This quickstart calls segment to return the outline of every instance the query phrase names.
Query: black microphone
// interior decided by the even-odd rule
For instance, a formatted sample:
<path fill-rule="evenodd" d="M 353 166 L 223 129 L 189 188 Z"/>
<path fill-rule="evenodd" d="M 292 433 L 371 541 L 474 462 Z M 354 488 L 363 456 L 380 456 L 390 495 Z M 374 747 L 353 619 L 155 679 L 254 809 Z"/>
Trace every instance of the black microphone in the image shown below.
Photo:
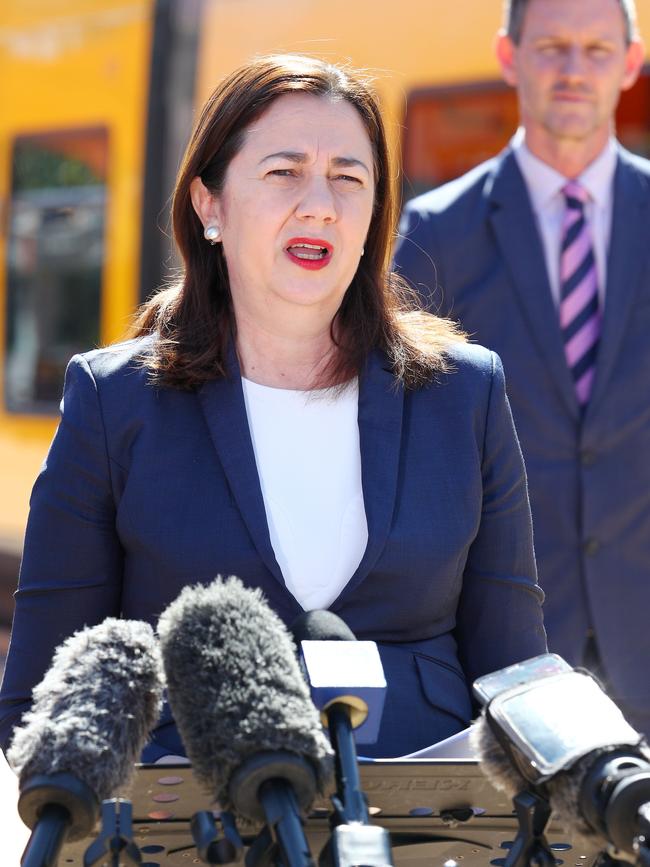
<path fill-rule="evenodd" d="M 187 587 L 162 615 L 158 627 L 167 679 L 169 702 L 197 779 L 224 810 L 231 810 L 246 820 L 266 822 L 278 841 L 284 864 L 301 867 L 312 863 L 300 816 L 311 808 L 317 792 L 324 792 L 331 776 L 331 749 L 299 668 L 290 635 L 277 615 L 269 608 L 259 590 L 246 589 L 236 577 L 225 580 L 218 579 L 209 586 Z"/>
<path fill-rule="evenodd" d="M 376 642 L 358 641 L 345 622 L 331 611 L 313 610 L 300 615 L 292 625 L 292 634 L 301 652 L 303 668 L 315 705 L 321 712 L 321 719 L 328 729 L 334 750 L 337 793 L 332 799 L 335 810 L 332 836 L 320 859 L 321 864 L 334 864 L 338 867 L 345 864 L 388 865 L 393 863 L 389 833 L 384 828 L 370 825 L 367 800 L 361 785 L 355 741 L 363 743 L 374 743 L 377 739 L 386 690 L 386 683 Z"/>
<path fill-rule="evenodd" d="M 505 688 L 490 697 L 479 721 L 475 724 L 472 741 L 484 771 L 495 787 L 503 790 L 512 797 L 525 790 L 532 791 L 548 801 L 551 810 L 571 827 L 578 841 L 590 848 L 604 849 L 614 856 L 635 860 L 650 837 L 648 806 L 650 802 L 650 751 L 642 736 L 631 728 L 617 707 L 588 673 L 573 670 L 561 661 L 565 668 L 539 674 L 539 657 L 500 672 Z M 532 679 L 525 679 L 527 662 L 531 663 Z"/>
<path fill-rule="evenodd" d="M 299 645 L 302 640 L 318 641 L 357 641 L 356 636 L 347 624 L 337 615 L 327 609 L 316 609 L 302 612 L 292 623 L 291 630 L 294 640 Z"/>
<path fill-rule="evenodd" d="M 136 762 L 160 711 L 163 685 L 159 651 L 152 628 L 144 622 L 108 618 L 101 624 L 79 631 L 65 641 L 55 652 L 51 666 L 33 692 L 33 705 L 14 735 L 6 758 L 19 777 L 19 796 L 18 809 L 22 821 L 33 830 L 22 860 L 23 867 L 48 867 L 55 864 L 63 842 L 83 839 L 92 831 L 99 814 L 99 803 L 114 796 L 128 785 Z"/>

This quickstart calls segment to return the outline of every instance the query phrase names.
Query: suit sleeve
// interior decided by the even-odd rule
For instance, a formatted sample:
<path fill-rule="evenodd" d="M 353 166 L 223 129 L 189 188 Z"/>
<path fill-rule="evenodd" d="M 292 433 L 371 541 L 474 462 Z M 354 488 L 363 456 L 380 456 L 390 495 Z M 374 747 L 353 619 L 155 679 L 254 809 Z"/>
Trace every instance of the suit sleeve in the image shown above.
<path fill-rule="evenodd" d="M 502 365 L 497 355 L 492 352 L 492 377 L 483 439 L 482 460 L 483 497 L 480 526 L 467 558 L 457 616 L 457 635 L 460 659 L 469 683 L 479 676 L 547 651 L 542 614 L 543 594 L 537 583 L 531 518 L 524 464 L 506 394 Z"/>
<path fill-rule="evenodd" d="M 67 637 L 80 628 L 100 622 L 107 616 L 120 616 L 123 554 L 115 528 L 115 506 L 111 482 L 111 469 L 97 386 L 87 362 L 77 355 L 69 364 L 65 381 L 61 420 L 43 468 L 33 488 L 15 609 L 11 640 L 0 697 L 0 745 L 6 750 L 14 728 L 30 705 L 32 688 L 41 680 L 51 661 L 54 650 Z"/>

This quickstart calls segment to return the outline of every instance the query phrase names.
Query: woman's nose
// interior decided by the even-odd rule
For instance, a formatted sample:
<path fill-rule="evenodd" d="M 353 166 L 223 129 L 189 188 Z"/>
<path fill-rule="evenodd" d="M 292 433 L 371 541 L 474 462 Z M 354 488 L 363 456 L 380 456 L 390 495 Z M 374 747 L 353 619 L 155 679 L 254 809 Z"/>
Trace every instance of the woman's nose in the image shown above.
<path fill-rule="evenodd" d="M 320 176 L 313 176 L 305 181 L 302 191 L 302 195 L 296 209 L 297 216 L 301 219 L 311 219 L 326 222 L 333 222 L 337 217 L 337 213 L 335 197 L 328 178 Z"/>

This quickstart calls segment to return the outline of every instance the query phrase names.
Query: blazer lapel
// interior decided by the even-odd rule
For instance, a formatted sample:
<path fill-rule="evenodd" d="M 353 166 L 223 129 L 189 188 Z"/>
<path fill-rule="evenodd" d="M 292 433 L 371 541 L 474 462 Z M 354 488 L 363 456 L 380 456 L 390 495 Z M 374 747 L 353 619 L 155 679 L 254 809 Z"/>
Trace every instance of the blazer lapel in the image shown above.
<path fill-rule="evenodd" d="M 577 418 L 579 410 L 571 377 L 566 363 L 557 312 L 553 304 L 542 243 L 523 178 L 517 165 L 515 155 L 506 149 L 491 180 L 493 185 L 486 190 L 491 210 L 490 220 L 504 261 L 511 275 L 514 289 L 535 345 L 554 381 L 570 413 Z"/>
<path fill-rule="evenodd" d="M 268 569 L 284 587 L 284 580 L 271 544 L 262 492 L 249 428 L 241 382 L 241 375 L 234 346 L 230 347 L 228 362 L 228 377 L 205 383 L 197 392 L 214 446 L 218 454 L 234 498 L 245 522 L 257 550 Z"/>
<path fill-rule="evenodd" d="M 647 206 L 650 196 L 647 180 L 635 168 L 629 154 L 621 148 L 614 181 L 614 195 L 611 238 L 608 258 L 604 313 L 593 391 L 587 409 L 587 419 L 604 393 L 624 336 L 626 323 L 632 314 L 633 300 L 640 283 L 640 272 L 648 259 L 648 221 Z"/>
<path fill-rule="evenodd" d="M 380 351 L 374 351 L 371 355 L 359 382 L 359 396 L 358 419 L 360 438 L 362 484 L 368 529 L 368 543 L 363 557 L 356 571 L 339 596 L 330 607 L 337 610 L 371 570 L 380 556 L 389 534 L 395 506 L 400 457 L 404 392 L 403 386 L 396 382 L 387 358 Z"/>

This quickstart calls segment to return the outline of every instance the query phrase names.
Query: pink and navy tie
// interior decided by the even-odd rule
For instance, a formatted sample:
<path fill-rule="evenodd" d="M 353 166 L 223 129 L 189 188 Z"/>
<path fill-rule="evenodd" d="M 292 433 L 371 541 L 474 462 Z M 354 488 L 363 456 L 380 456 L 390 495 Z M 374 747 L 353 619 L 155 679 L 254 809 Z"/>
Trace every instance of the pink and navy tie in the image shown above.
<path fill-rule="evenodd" d="M 560 265 L 560 323 L 567 363 L 573 378 L 578 403 L 584 408 L 589 401 L 595 373 L 595 367 L 601 328 L 601 315 L 599 309 L 597 271 L 590 231 L 585 219 L 584 206 L 590 197 L 587 191 L 576 182 L 571 180 L 563 189 L 566 202 L 566 210 L 563 223 Z"/>

